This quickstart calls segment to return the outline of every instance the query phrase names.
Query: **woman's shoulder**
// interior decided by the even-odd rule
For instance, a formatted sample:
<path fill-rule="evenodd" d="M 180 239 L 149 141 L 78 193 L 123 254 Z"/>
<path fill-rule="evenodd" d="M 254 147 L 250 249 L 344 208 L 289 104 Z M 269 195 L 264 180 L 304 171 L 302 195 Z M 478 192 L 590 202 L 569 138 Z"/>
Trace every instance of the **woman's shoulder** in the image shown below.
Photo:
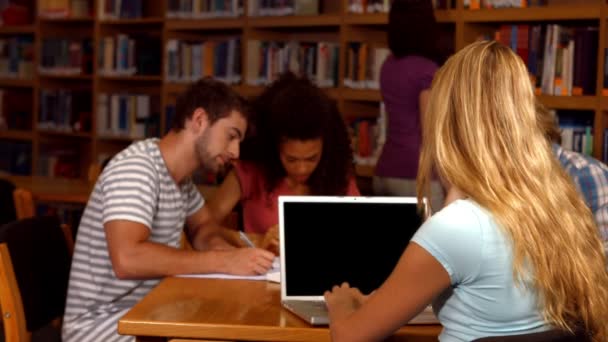
<path fill-rule="evenodd" d="M 409 55 L 398 58 L 391 54 L 385 60 L 383 64 L 384 68 L 410 68 L 414 67 L 417 68 L 421 68 L 425 70 L 435 70 L 439 68 L 438 64 L 434 61 L 425 57 L 416 55 Z"/>

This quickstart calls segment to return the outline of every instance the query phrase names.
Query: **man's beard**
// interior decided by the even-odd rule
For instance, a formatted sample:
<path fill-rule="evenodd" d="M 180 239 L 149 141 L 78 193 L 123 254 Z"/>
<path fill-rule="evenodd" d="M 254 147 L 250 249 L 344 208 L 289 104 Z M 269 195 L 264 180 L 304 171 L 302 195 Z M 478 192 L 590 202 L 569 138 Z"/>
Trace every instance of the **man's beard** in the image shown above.
<path fill-rule="evenodd" d="M 211 153 L 208 148 L 210 139 L 209 132 L 205 132 L 197 141 L 195 145 L 195 150 L 198 161 L 201 168 L 207 172 L 218 173 L 223 170 L 224 166 L 219 164 L 216 159 Z"/>

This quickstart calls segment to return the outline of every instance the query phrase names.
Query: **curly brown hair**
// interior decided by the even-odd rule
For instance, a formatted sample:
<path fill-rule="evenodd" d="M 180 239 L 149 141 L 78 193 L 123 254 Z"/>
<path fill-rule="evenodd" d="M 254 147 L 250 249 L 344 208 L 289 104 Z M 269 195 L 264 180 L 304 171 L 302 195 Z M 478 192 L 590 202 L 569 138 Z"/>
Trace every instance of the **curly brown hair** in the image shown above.
<path fill-rule="evenodd" d="M 298 140 L 303 141 L 321 138 L 323 142 L 322 156 L 318 165 L 308 180 L 308 184 L 312 195 L 345 195 L 349 181 L 353 174 L 353 154 L 346 125 L 334 101 L 322 90 L 306 78 L 298 77 L 292 73 L 285 73 L 253 101 L 249 136 L 244 141 L 241 148 L 241 160 L 252 162 L 262 169 L 267 192 L 272 192 L 287 175 L 280 159 L 280 144 L 287 140 Z"/>

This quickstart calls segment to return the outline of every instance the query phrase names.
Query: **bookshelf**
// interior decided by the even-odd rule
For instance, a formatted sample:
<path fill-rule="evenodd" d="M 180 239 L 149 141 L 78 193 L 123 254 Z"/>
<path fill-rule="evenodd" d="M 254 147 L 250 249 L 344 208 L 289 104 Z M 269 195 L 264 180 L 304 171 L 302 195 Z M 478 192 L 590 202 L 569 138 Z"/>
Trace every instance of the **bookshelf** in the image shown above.
<path fill-rule="evenodd" d="M 128 96 L 148 96 L 157 135 L 163 135 L 168 126 L 167 108 L 173 104 L 177 95 L 185 89 L 190 80 L 177 80 L 168 76 L 168 45 L 170 41 L 187 42 L 193 46 L 211 41 L 215 44 L 237 38 L 240 51 L 240 81 L 233 83 L 233 88 L 246 97 L 254 97 L 262 91 L 263 85 L 247 83 L 247 78 L 251 71 L 248 43 L 253 40 L 266 41 L 326 42 L 338 45 L 339 49 L 336 86 L 327 89 L 329 95 L 335 100 L 347 119 L 377 117 L 381 98 L 379 90 L 349 88 L 345 84 L 348 45 L 352 42 L 366 43 L 375 47 L 386 47 L 386 29 L 388 18 L 387 13 L 357 14 L 347 12 L 348 0 L 320 0 L 320 15 L 261 17 L 244 14 L 233 17 L 213 17 L 205 18 L 177 15 L 170 10 L 169 0 L 144 0 L 139 16 L 126 18 L 108 13 L 107 0 L 70 0 L 88 4 L 88 12 L 63 17 L 34 15 L 31 23 L 18 26 L 0 26 L 0 38 L 24 36 L 33 38 L 33 55 L 34 73 L 30 79 L 0 77 L 0 89 L 29 94 L 27 104 L 31 109 L 25 125 L 0 130 L 0 143 L 11 142 L 30 144 L 31 157 L 28 174 L 35 175 L 40 173 L 39 166 L 46 150 L 53 145 L 77 150 L 78 177 L 85 180 L 90 163 L 99 163 L 104 155 L 116 153 L 135 139 L 129 133 L 107 134 L 100 129 L 100 95 L 107 95 L 107 108 L 112 107 L 112 101 L 131 101 Z M 570 4 L 540 7 L 471 10 L 464 7 L 465 0 L 456 0 L 453 8 L 436 10 L 435 14 L 444 36 L 449 38 L 452 50 L 458 50 L 482 35 L 494 32 L 502 25 L 560 23 L 578 23 L 599 27 L 596 93 L 583 96 L 561 96 L 539 95 L 539 100 L 551 109 L 587 111 L 593 115 L 594 151 L 594 156 L 599 159 L 604 155 L 603 146 L 604 129 L 608 127 L 608 96 L 602 96 L 604 73 L 604 52 L 608 45 L 608 5 L 600 0 L 576 0 Z M 45 40 L 58 37 L 80 40 L 90 39 L 90 70 L 74 73 L 42 72 L 38 67 L 45 57 L 42 50 Z M 57 90 L 72 91 L 74 101 L 83 92 L 90 94 L 90 108 L 79 110 L 89 115 L 78 119 L 80 130 L 50 130 L 41 124 L 44 97 L 40 93 Z M 113 72 L 119 69 L 116 65 L 108 72 L 114 61 L 105 62 L 103 46 L 111 40 L 133 39 L 136 45 L 141 37 L 159 42 L 147 51 L 158 63 L 156 72 Z M 358 165 L 355 170 L 360 177 L 373 176 L 373 165 Z M 49 0 L 32 0 L 33 15 Z M 244 13 L 249 8 L 245 0 Z M 154 70 L 148 63 L 147 71 Z"/>

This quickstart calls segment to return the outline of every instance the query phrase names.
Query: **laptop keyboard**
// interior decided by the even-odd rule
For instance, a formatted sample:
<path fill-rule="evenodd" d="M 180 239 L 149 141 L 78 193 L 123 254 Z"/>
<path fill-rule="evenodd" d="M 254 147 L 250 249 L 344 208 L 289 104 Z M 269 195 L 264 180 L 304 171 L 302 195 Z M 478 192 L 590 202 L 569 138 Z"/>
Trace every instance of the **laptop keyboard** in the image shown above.
<path fill-rule="evenodd" d="M 295 307 L 299 310 L 301 310 L 309 315 L 313 317 L 320 316 L 326 316 L 328 311 L 327 312 L 327 307 L 325 301 L 285 301 L 287 306 Z"/>

